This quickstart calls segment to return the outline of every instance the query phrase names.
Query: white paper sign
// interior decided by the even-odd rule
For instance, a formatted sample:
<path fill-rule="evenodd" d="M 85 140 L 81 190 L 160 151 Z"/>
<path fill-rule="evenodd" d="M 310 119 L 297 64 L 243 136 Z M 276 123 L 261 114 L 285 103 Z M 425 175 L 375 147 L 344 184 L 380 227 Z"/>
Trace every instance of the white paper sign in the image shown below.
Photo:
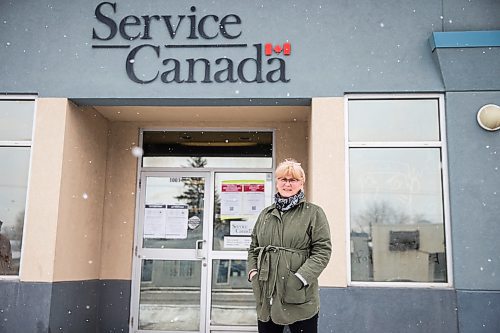
<path fill-rule="evenodd" d="M 247 236 L 251 235 L 254 224 L 254 221 L 253 223 L 248 221 L 230 221 L 230 235 L 233 236 Z"/>
<path fill-rule="evenodd" d="M 251 243 L 251 237 L 237 237 L 225 236 L 224 239 L 224 248 L 249 248 L 249 247 Z"/>
<path fill-rule="evenodd" d="M 179 204 L 180 205 L 167 205 L 166 210 L 167 222 L 166 224 L 165 235 L 167 239 L 187 239 L 188 221 L 188 206 Z"/>
<path fill-rule="evenodd" d="M 166 205 L 146 205 L 145 207 L 144 230 L 143 229 L 144 238 L 165 238 L 166 218 Z"/>
<path fill-rule="evenodd" d="M 240 184 L 226 184 L 222 183 L 221 200 L 221 215 L 241 215 L 241 201 L 242 199 L 241 194 L 244 187 Z"/>
<path fill-rule="evenodd" d="M 242 209 L 243 214 L 251 215 L 255 215 L 260 213 L 265 206 L 265 186 L 262 182 L 261 184 L 245 184 L 243 194 L 243 211 Z"/>

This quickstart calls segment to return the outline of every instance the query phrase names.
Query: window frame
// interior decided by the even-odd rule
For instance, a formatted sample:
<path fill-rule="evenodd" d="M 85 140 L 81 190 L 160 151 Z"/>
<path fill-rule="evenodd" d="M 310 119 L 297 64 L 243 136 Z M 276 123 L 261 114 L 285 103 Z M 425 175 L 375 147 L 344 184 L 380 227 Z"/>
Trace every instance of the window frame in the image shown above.
<path fill-rule="evenodd" d="M 31 140 L 27 141 L 11 140 L 6 140 L 0 141 L 0 148 L 17 147 L 25 147 L 30 149 L 29 156 L 26 195 L 26 199 L 24 205 L 25 214 L 24 215 L 22 238 L 22 243 L 20 251 L 20 255 L 19 270 L 17 274 L 13 275 L 0 275 L 0 281 L 19 280 L 22 274 L 23 268 L 24 249 L 26 238 L 26 224 L 28 213 L 28 206 L 31 175 L 33 151 L 33 141 L 35 129 L 37 110 L 37 95 L 30 94 L 24 95 L 6 94 L 4 95 L 0 95 L 0 103 L 7 101 L 33 101 L 33 120 L 31 134 Z"/>
<path fill-rule="evenodd" d="M 393 94 L 347 94 L 344 96 L 345 160 L 345 179 L 346 231 L 346 242 L 347 282 L 347 286 L 372 287 L 393 287 L 416 288 L 431 288 L 448 289 L 453 287 L 452 247 L 449 194 L 448 169 L 444 94 L 432 94 L 414 93 L 406 94 L 395 93 Z M 370 281 L 352 281 L 351 270 L 351 225 L 350 202 L 350 148 L 439 148 L 441 157 L 441 171 L 444 229 L 447 272 L 447 282 L 392 282 Z M 438 105 L 438 116 L 439 140 L 431 141 L 395 141 L 374 142 L 367 141 L 349 142 L 349 101 L 356 100 L 417 100 L 419 99 L 424 100 L 433 99 L 437 99 Z"/>

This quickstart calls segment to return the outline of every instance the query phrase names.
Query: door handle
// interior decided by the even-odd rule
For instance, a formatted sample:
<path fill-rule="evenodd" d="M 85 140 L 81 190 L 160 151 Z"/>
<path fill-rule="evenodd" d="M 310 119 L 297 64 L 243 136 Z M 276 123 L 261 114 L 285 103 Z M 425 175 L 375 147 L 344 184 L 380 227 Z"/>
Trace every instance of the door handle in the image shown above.
<path fill-rule="evenodd" d="M 203 240 L 197 240 L 196 243 L 196 258 L 201 259 L 206 259 L 203 252 L 204 244 L 207 241 Z"/>

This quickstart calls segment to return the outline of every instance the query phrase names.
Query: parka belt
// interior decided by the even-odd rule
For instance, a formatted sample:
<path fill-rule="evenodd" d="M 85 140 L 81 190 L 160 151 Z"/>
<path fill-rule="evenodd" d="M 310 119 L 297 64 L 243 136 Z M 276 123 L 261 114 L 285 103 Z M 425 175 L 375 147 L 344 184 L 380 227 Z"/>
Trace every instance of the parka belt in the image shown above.
<path fill-rule="evenodd" d="M 257 260 L 257 267 L 259 274 L 259 280 L 263 281 L 267 281 L 269 277 L 270 265 L 270 253 L 273 252 L 278 253 L 277 264 L 283 251 L 287 252 L 298 253 L 303 255 L 308 256 L 310 250 L 306 249 L 299 249 L 283 247 L 270 245 L 263 247 L 258 247 L 254 248 L 254 252 L 259 252 Z M 277 274 L 277 269 L 274 273 Z"/>

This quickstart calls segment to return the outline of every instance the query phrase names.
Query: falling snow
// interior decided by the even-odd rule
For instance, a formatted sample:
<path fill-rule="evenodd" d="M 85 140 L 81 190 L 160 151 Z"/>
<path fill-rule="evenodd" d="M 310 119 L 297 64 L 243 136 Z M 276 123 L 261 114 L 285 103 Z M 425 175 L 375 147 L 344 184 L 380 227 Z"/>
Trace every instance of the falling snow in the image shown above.
<path fill-rule="evenodd" d="M 137 146 L 133 146 L 135 147 L 132 147 L 131 151 L 132 155 L 136 157 L 137 158 L 138 158 L 142 157 L 144 152 L 142 148 Z"/>

